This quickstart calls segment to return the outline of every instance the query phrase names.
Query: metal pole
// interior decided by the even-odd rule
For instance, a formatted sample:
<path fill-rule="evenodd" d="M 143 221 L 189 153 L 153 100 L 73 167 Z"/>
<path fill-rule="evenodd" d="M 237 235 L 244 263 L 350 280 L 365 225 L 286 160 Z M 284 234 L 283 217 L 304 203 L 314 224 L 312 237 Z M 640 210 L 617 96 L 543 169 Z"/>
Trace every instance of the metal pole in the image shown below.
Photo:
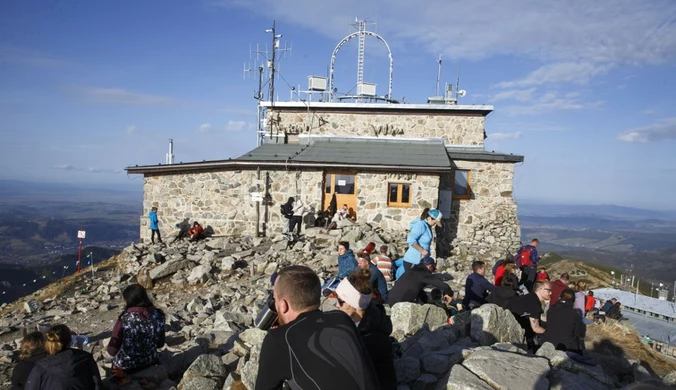
<path fill-rule="evenodd" d="M 81 269 L 81 261 L 82 243 L 82 239 L 80 239 L 78 255 L 78 261 L 77 266 L 78 264 L 77 272 L 80 273 Z"/>
<path fill-rule="evenodd" d="M 94 263 L 93 254 L 94 253 L 90 252 L 89 256 L 91 260 L 91 264 L 92 278 L 92 283 L 94 279 Z"/>
<path fill-rule="evenodd" d="M 651 298 L 653 297 L 654 283 L 651 283 Z"/>
<path fill-rule="evenodd" d="M 272 30 L 272 49 L 271 70 L 271 74 L 269 94 L 270 104 L 271 109 L 274 105 L 274 91 L 275 69 L 275 65 L 276 43 L 277 39 L 275 27 L 275 22 L 273 19 Z"/>
<path fill-rule="evenodd" d="M 260 237 L 261 236 L 260 231 L 260 201 L 257 200 L 256 203 L 256 237 Z M 260 167 L 257 167 L 257 172 L 256 191 L 259 195 L 260 193 Z"/>

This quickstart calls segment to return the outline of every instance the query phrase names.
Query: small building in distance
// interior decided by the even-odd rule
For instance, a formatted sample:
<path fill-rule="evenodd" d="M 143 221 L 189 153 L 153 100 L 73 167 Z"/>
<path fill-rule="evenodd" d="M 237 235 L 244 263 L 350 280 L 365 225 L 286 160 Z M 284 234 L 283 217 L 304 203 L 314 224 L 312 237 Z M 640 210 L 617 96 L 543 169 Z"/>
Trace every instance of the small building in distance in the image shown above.
<path fill-rule="evenodd" d="M 402 104 L 387 98 L 376 98 L 367 91 L 348 102 L 324 96 L 323 101 L 259 101 L 260 108 L 265 112 L 261 145 L 234 159 L 163 165 L 131 166 L 126 168 L 128 174 L 144 174 L 144 199 L 141 220 L 141 238 L 150 238 L 146 215 L 153 205 L 159 206 L 159 216 L 162 226 L 172 226 L 186 218 L 210 226 L 216 235 L 249 234 L 273 235 L 282 231 L 284 221 L 279 207 L 290 197 L 300 199 L 315 211 L 326 210 L 334 197 L 339 207 L 346 203 L 356 221 L 389 230 L 405 231 L 426 207 L 441 209 L 445 225 L 436 231 L 436 254 L 497 259 L 518 248 L 520 237 L 516 203 L 513 198 L 514 164 L 523 162 L 523 156 L 485 151 L 485 117 L 493 110 L 493 106 L 457 104 L 457 100 L 448 98 L 432 99 L 426 104 Z M 310 78 L 310 89 L 316 86 L 317 78 Z M 305 222 L 312 224 L 310 215 Z"/>

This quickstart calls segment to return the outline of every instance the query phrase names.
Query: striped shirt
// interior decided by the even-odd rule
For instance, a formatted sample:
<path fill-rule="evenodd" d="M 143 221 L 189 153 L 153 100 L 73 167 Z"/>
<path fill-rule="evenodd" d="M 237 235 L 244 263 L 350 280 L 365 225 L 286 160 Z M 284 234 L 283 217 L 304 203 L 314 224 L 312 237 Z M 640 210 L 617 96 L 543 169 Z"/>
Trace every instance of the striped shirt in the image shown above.
<path fill-rule="evenodd" d="M 383 254 L 379 254 L 371 260 L 377 267 L 381 272 L 385 278 L 386 282 L 392 282 L 392 260 L 387 256 Z"/>

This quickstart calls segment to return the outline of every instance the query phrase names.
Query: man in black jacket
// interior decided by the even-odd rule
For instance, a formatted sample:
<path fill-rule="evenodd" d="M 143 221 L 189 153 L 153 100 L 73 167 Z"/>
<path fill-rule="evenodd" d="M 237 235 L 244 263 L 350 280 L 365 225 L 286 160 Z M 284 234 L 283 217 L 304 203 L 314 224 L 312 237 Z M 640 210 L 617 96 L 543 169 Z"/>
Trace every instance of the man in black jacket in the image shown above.
<path fill-rule="evenodd" d="M 544 333 L 543 341 L 552 343 L 557 350 L 569 351 L 582 354 L 584 339 L 586 328 L 582 321 L 582 317 L 580 313 L 574 309 L 575 293 L 572 289 L 565 289 L 560 295 L 559 301 L 550 307 L 547 314 L 547 327 Z"/>
<path fill-rule="evenodd" d="M 281 389 L 284 383 L 288 383 L 291 389 L 378 389 L 379 387 L 374 368 L 355 325 L 348 315 L 340 311 L 323 312 L 319 310 L 321 285 L 318 277 L 310 268 L 302 266 L 289 266 L 280 271 L 274 286 L 275 307 L 281 326 L 268 332 L 262 345 L 257 379 L 255 390 Z"/>
<path fill-rule="evenodd" d="M 424 304 L 428 302 L 428 297 L 424 290 L 426 286 L 430 285 L 440 289 L 447 303 L 452 300 L 453 292 L 451 288 L 436 275 L 432 273 L 436 268 L 436 262 L 433 258 L 426 256 L 416 265 L 402 275 L 396 282 L 394 286 L 389 292 L 387 303 L 391 306 L 399 302 L 415 302 Z"/>

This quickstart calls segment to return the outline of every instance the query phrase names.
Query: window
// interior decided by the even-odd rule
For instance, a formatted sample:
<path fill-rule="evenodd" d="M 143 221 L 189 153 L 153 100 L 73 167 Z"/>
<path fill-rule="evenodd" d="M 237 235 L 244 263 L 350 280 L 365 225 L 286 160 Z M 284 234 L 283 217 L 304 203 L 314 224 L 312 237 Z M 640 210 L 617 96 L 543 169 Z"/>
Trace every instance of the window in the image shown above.
<path fill-rule="evenodd" d="M 411 204 L 410 198 L 411 186 L 410 184 L 402 183 L 390 183 L 388 193 L 388 206 L 393 207 L 409 207 Z"/>
<path fill-rule="evenodd" d="M 471 194 L 470 183 L 470 170 L 454 170 L 454 182 L 453 199 L 470 199 Z"/>
<path fill-rule="evenodd" d="M 334 193 L 339 194 L 354 194 L 355 181 L 354 180 L 355 175 L 345 175 L 336 174 L 334 177 Z"/>

